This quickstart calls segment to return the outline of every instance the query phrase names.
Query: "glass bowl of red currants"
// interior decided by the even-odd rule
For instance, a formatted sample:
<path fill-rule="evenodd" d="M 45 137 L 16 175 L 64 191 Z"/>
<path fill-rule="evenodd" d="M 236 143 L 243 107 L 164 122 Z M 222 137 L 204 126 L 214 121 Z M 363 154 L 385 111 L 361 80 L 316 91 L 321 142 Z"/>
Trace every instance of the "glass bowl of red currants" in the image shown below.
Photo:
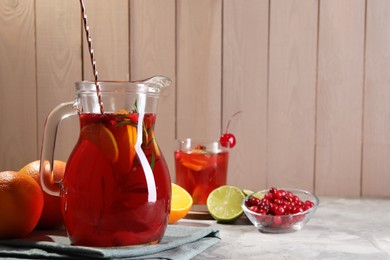
<path fill-rule="evenodd" d="M 310 192 L 298 189 L 280 188 L 281 189 L 271 188 L 269 189 L 260 191 L 246 196 L 242 203 L 242 207 L 247 217 L 260 232 L 267 233 L 284 233 L 293 232 L 299 230 L 310 220 L 317 208 L 320 202 L 318 197 Z"/>

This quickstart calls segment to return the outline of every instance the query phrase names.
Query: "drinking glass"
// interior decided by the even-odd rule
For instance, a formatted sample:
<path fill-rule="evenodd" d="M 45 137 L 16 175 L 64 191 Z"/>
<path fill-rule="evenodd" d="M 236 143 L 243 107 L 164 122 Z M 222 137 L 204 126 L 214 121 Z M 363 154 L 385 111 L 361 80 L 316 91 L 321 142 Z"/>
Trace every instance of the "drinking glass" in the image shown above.
<path fill-rule="evenodd" d="M 229 153 L 228 149 L 221 146 L 219 142 L 215 141 L 199 141 L 188 138 L 189 139 L 179 140 L 178 143 L 179 147 L 174 153 L 175 157 L 176 183 L 182 187 L 190 193 L 193 199 L 194 208 L 200 209 L 204 210 L 207 199 L 210 192 L 219 187 L 226 184 L 227 177 Z"/>

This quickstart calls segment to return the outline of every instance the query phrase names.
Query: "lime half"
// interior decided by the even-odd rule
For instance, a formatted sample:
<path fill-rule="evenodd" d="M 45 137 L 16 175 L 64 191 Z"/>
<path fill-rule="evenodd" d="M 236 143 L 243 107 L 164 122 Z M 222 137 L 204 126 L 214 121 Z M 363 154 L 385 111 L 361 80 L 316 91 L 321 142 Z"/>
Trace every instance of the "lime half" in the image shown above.
<path fill-rule="evenodd" d="M 234 221 L 240 217 L 243 213 L 241 206 L 242 201 L 245 197 L 241 189 L 237 187 L 225 185 L 215 189 L 209 194 L 207 201 L 207 207 L 209 212 L 214 219 L 221 223 L 230 223 Z"/>

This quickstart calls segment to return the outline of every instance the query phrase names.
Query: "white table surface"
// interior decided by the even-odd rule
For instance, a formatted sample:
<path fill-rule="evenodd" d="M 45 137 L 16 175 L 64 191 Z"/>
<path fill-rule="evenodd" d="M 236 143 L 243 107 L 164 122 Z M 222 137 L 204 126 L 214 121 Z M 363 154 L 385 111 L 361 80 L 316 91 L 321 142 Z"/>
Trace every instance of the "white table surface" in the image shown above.
<path fill-rule="evenodd" d="M 329 198 L 320 198 L 320 205 L 313 217 L 302 230 L 293 233 L 281 234 L 265 234 L 260 232 L 250 223 L 242 219 L 233 224 L 219 224 L 212 220 L 204 220 L 182 219 L 176 224 L 180 225 L 203 226 L 214 226 L 220 230 L 221 241 L 216 245 L 208 249 L 193 259 L 355 259 L 390 259 L 390 199 L 351 199 Z"/>

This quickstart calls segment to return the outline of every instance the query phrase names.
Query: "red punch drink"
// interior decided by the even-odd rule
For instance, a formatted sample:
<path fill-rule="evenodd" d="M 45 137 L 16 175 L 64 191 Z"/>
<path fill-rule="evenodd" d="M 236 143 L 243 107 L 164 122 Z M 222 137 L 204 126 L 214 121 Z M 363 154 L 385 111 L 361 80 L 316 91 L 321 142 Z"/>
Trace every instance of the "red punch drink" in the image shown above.
<path fill-rule="evenodd" d="M 226 184 L 227 178 L 228 161 L 229 153 L 227 149 L 221 149 L 218 142 L 214 142 L 201 144 L 192 143 L 190 139 L 181 141 L 179 150 L 175 151 L 176 183 L 188 191 L 192 195 L 194 204 L 206 204 L 207 198 L 211 191 L 218 187 Z"/>
<path fill-rule="evenodd" d="M 125 111 L 104 114 L 92 113 L 80 114 L 80 134 L 79 139 L 68 161 L 61 191 L 64 218 L 67 231 L 73 245 L 77 245 L 105 247 L 153 243 L 159 242 L 162 238 L 166 228 L 169 215 L 171 191 L 171 183 L 167 166 L 155 139 L 154 130 L 156 115 L 152 113 L 146 113 L 142 119 L 138 113 L 132 113 Z"/>
<path fill-rule="evenodd" d="M 46 120 L 41 150 L 40 167 L 40 177 L 43 190 L 50 195 L 61 197 L 65 227 L 72 245 L 103 247 L 110 247 L 159 243 L 162 239 L 168 224 L 171 196 L 171 181 L 167 164 L 155 138 L 155 130 L 157 103 L 160 91 L 169 86 L 171 81 L 164 76 L 156 76 L 144 80 L 134 81 L 104 81 L 94 82 L 86 81 L 76 82 L 76 100 L 60 104 L 51 111 Z M 54 160 L 57 133 L 62 120 L 71 116 L 78 116 L 80 124 L 79 137 L 67 162 L 63 180 L 54 179 L 54 174 L 44 174 L 47 172 L 51 173 Z"/>

